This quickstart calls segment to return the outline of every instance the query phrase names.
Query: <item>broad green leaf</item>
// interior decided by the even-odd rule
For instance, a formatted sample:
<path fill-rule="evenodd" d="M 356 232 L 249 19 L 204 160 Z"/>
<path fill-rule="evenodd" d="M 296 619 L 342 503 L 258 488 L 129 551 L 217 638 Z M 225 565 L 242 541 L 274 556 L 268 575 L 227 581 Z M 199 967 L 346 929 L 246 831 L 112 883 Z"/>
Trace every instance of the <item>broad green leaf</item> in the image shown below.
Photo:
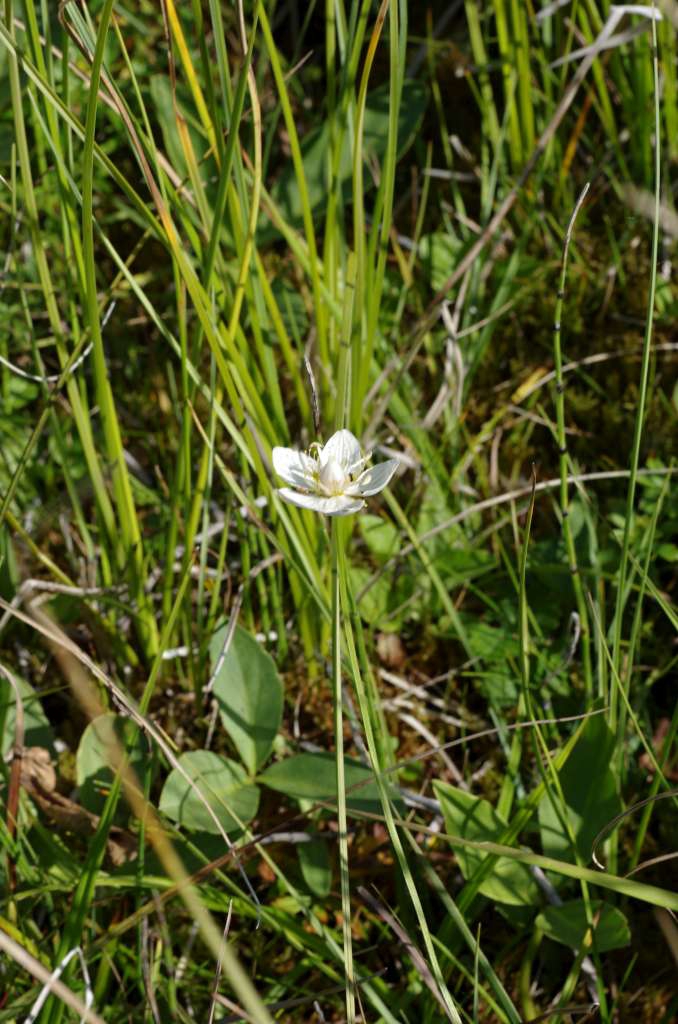
<path fill-rule="evenodd" d="M 225 831 L 234 831 L 251 821 L 257 812 L 259 800 L 259 788 L 251 783 L 242 767 L 235 762 L 209 751 L 194 751 L 183 754 L 179 759 L 179 763 L 190 779 L 192 786 L 180 771 L 173 769 L 166 781 L 160 797 L 160 811 L 189 830 L 219 834 L 219 829 L 196 792 L 197 788 L 215 813 Z"/>
<path fill-rule="evenodd" d="M 585 906 L 583 900 L 572 900 L 557 906 L 549 906 L 536 918 L 536 924 L 546 936 L 573 949 L 580 949 L 588 930 Z M 624 914 L 618 909 L 609 904 L 599 900 L 592 900 L 591 907 L 594 922 L 593 935 L 594 948 L 600 953 L 627 946 L 631 938 L 629 924 Z"/>
<path fill-rule="evenodd" d="M 187 176 L 188 172 L 184 150 L 178 129 L 172 87 L 168 78 L 163 75 L 157 74 L 150 77 L 150 93 L 158 123 L 162 132 L 164 146 L 173 167 L 180 176 Z M 206 148 L 205 138 L 195 127 L 190 118 L 186 118 L 186 128 L 190 135 L 192 145 L 197 156 L 198 169 L 204 171 L 204 165 L 201 158 Z M 176 92 L 180 108 L 188 95 L 187 90 L 178 82 Z M 189 98 L 187 106 L 191 107 Z"/>
<path fill-rule="evenodd" d="M 301 753 L 275 763 L 258 776 L 258 781 L 275 790 L 295 799 L 336 802 L 337 796 L 335 756 L 329 753 Z M 348 810 L 378 813 L 381 809 L 378 788 L 371 770 L 359 762 L 351 759 L 345 759 L 345 770 Z"/>
<path fill-rule="evenodd" d="M 364 120 L 362 148 L 364 158 L 368 166 L 381 166 L 385 157 L 389 133 L 389 85 L 387 83 L 373 90 L 367 97 Z M 326 168 L 330 136 L 329 126 L 325 123 L 319 128 L 308 133 L 301 141 L 302 160 L 311 209 L 315 212 L 324 208 L 327 194 Z M 427 104 L 427 90 L 419 81 L 408 80 L 403 83 L 402 97 L 398 115 L 398 157 L 403 154 L 413 139 Z M 271 191 L 272 197 L 291 227 L 302 223 L 302 205 L 295 171 L 291 159 L 280 174 Z M 350 200 L 350 186 L 352 174 L 352 141 L 347 131 L 344 136 L 339 169 L 339 182 L 345 193 L 346 200 Z M 257 235 L 261 241 L 267 241 L 276 234 L 270 224 L 262 224 Z M 372 177 L 367 172 L 365 181 L 367 187 Z"/>
<path fill-rule="evenodd" d="M 678 562 L 678 544 L 670 542 L 664 542 L 657 547 L 657 556 L 669 562 Z"/>
<path fill-rule="evenodd" d="M 464 615 L 462 619 L 466 630 L 471 654 L 479 660 L 476 676 L 479 687 L 493 707 L 500 709 L 509 706 L 515 706 L 519 690 L 519 680 L 516 669 L 519 652 L 519 642 L 516 628 L 510 622 L 500 625 L 494 625 L 482 619 Z"/>
<path fill-rule="evenodd" d="M 26 879 L 47 892 L 49 886 L 57 886 L 61 892 L 74 890 L 82 876 L 82 863 L 77 847 L 73 846 L 72 838 L 67 831 L 51 827 L 48 823 L 44 823 L 38 818 L 30 833 L 31 853 L 31 874 Z"/>
<path fill-rule="evenodd" d="M 133 741 L 133 746 L 129 763 L 138 778 L 142 775 L 149 753 L 146 740 L 131 720 L 109 712 L 97 717 L 88 724 L 81 737 L 76 757 L 76 777 L 82 805 L 95 814 L 101 813 L 116 774 L 111 767 L 112 758 L 111 745 L 115 740 L 123 750 Z"/>
<path fill-rule="evenodd" d="M 413 581 L 411 575 L 389 573 L 379 576 L 376 580 L 359 599 L 358 604 L 359 611 L 364 621 L 374 628 L 387 632 L 398 632 L 402 627 L 403 622 L 412 609 L 408 601 L 412 594 Z M 360 594 L 363 588 L 372 578 L 372 571 L 360 566 L 350 568 L 351 587 L 354 594 Z"/>
<path fill-rule="evenodd" d="M 503 662 L 510 658 L 515 658 L 519 652 L 519 643 L 516 631 L 510 624 L 506 626 L 496 626 L 482 619 L 477 619 L 474 624 L 470 616 L 464 618 L 464 623 L 473 653 L 476 657 L 488 662 Z"/>
<path fill-rule="evenodd" d="M 416 510 L 417 516 L 417 534 L 423 534 L 438 526 L 451 515 L 450 494 L 442 489 L 434 477 L 428 483 L 423 492 L 418 498 Z M 454 525 L 432 540 L 428 546 L 433 553 L 437 548 L 444 549 L 459 541 L 463 541 L 463 533 L 459 525 Z"/>
<path fill-rule="evenodd" d="M 33 746 L 42 747 L 54 752 L 52 728 L 32 687 L 19 676 L 13 673 L 23 705 L 25 734 L 24 739 L 24 746 L 29 747 Z M 2 757 L 6 756 L 13 746 L 15 739 L 16 705 L 14 690 L 4 677 L 0 675 L 0 725 L 2 729 Z"/>
<path fill-rule="evenodd" d="M 601 714 L 588 720 L 576 745 L 559 776 L 566 807 L 554 808 L 549 793 L 544 794 L 538 812 L 543 851 L 546 855 L 565 860 L 573 859 L 573 852 L 564 821 L 568 821 L 574 836 L 578 855 L 586 865 L 590 861 L 593 841 L 601 829 L 622 810 L 616 778 L 611 763 L 616 740 Z M 551 786 L 553 799 L 558 801 L 558 796 Z"/>
<path fill-rule="evenodd" d="M 450 785 L 439 781 L 434 783 L 434 790 L 441 804 L 446 830 L 449 834 L 477 842 L 500 842 L 507 825 L 489 802 Z M 480 885 L 479 892 L 497 902 L 515 905 L 533 904 L 538 901 L 538 892 L 536 884 L 526 865 L 501 858 L 496 861 L 491 873 Z M 487 855 L 476 851 L 459 847 L 454 850 L 464 879 L 469 879 L 481 865 Z"/>
<path fill-rule="evenodd" d="M 393 522 L 380 516 L 367 513 L 363 513 L 359 520 L 360 532 L 372 554 L 381 561 L 385 561 L 397 551 L 401 543 L 398 529 Z"/>
<path fill-rule="evenodd" d="M 293 894 L 284 894 L 272 900 L 270 906 L 285 915 L 294 916 L 305 913 L 311 905 L 311 898 L 297 891 Z"/>
<path fill-rule="evenodd" d="M 491 552 L 477 548 L 471 547 L 467 540 L 458 541 L 453 545 L 438 545 L 435 551 L 435 566 L 439 573 L 444 576 L 449 586 L 455 586 L 462 585 L 487 574 L 495 569 L 497 562 Z"/>
<path fill-rule="evenodd" d="M 38 385 L 10 375 L 9 391 L 0 398 L 0 436 L 2 443 L 0 450 L 0 495 L 5 494 L 23 457 L 27 439 L 34 424 L 34 414 L 30 408 L 39 391 Z M 36 499 L 36 487 L 45 468 L 43 461 L 33 457 L 29 462 L 20 476 L 15 492 L 15 500 L 17 509 Z M 8 313 L 4 310 L 5 319 Z"/>
<path fill-rule="evenodd" d="M 446 232 L 437 232 L 422 236 L 419 245 L 419 253 L 421 257 L 423 269 L 434 290 L 441 288 L 458 263 L 463 243 L 456 237 Z"/>
<path fill-rule="evenodd" d="M 327 896 L 331 890 L 332 875 L 330 855 L 327 843 L 321 839 L 312 839 L 311 841 L 299 844 L 297 848 L 299 862 L 303 879 L 311 892 L 317 897 L 321 899 Z"/>
<path fill-rule="evenodd" d="M 237 626 L 228 650 L 218 671 L 213 686 L 213 693 L 218 703 L 222 722 L 234 743 L 241 759 L 251 775 L 267 760 L 281 722 L 283 702 L 283 688 L 273 660 L 257 641 L 244 630 Z M 221 657 L 227 626 L 214 633 L 210 647 L 212 664 L 216 665 Z"/>

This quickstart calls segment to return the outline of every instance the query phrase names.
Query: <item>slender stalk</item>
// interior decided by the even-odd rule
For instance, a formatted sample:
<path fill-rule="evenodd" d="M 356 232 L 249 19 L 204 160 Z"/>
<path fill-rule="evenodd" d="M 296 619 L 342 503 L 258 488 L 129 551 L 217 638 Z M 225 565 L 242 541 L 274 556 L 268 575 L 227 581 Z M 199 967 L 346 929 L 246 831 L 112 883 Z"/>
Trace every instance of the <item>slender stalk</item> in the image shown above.
<path fill-rule="evenodd" d="M 158 630 L 144 586 L 145 573 L 141 533 L 124 456 L 118 418 L 107 369 L 99 313 L 94 246 L 93 203 L 94 142 L 99 89 L 107 34 L 114 0 L 106 0 L 101 16 L 90 76 L 90 85 L 87 108 L 84 145 L 82 195 L 82 243 L 85 268 L 85 302 L 93 346 L 93 366 L 97 395 L 108 454 L 111 464 L 112 480 L 124 550 L 123 558 L 128 561 L 132 586 L 139 608 L 139 627 L 143 644 L 150 656 L 158 651 Z"/>
<path fill-rule="evenodd" d="M 522 143 L 526 152 L 530 152 L 534 145 L 535 132 L 534 101 L 534 87 L 532 81 L 530 62 L 530 42 L 528 33 L 527 10 L 525 5 L 517 0 L 511 0 L 511 11 L 512 33 L 518 81 L 517 86 L 517 108 L 522 134 Z"/>
<path fill-rule="evenodd" d="M 329 365 L 329 354 L 327 350 L 327 323 L 324 305 L 321 300 L 321 273 L 311 207 L 296 123 L 284 77 L 279 54 L 274 42 L 269 19 L 265 11 L 260 6 L 261 27 L 269 57 L 289 138 L 290 147 L 302 208 L 304 228 L 309 256 L 309 268 L 314 300 L 318 338 L 318 351 L 324 365 Z"/>
<path fill-rule="evenodd" d="M 622 647 L 622 624 L 626 594 L 626 583 L 631 547 L 631 537 L 635 520 L 634 513 L 638 468 L 640 461 L 640 443 L 642 436 L 649 378 L 649 361 L 652 339 L 652 324 L 654 317 L 654 297 L 656 290 L 656 266 L 660 245 L 661 128 L 659 68 L 656 59 L 656 22 L 652 17 L 652 42 L 654 77 L 654 214 L 650 260 L 649 294 L 647 298 L 647 310 L 640 375 L 640 387 L 631 454 L 631 472 L 626 499 L 626 514 L 624 518 L 624 532 L 615 610 L 615 632 L 612 643 L 612 662 L 621 677 Z M 611 729 L 616 729 L 618 724 L 619 700 L 617 689 L 613 689 L 610 694 L 609 711 L 609 724 Z M 625 683 L 628 683 L 628 673 L 624 673 Z"/>
<path fill-rule="evenodd" d="M 374 771 L 386 826 L 421 931 L 429 961 L 447 1017 L 454 1024 L 461 1024 L 461 1018 L 445 982 L 421 901 L 405 852 L 394 813 L 390 794 L 379 759 L 379 752 L 373 726 L 375 716 L 370 704 L 370 695 L 364 684 L 352 631 L 348 626 L 345 633 L 349 664 L 359 706 L 369 754 Z M 339 559 L 339 570 L 335 578 L 341 585 L 341 600 L 347 612 L 347 619 L 350 623 L 350 612 L 354 602 L 346 569 L 343 547 L 334 547 Z"/>
<path fill-rule="evenodd" d="M 379 191 L 374 210 L 374 222 L 368 248 L 368 261 L 371 286 L 366 298 L 367 310 L 367 332 L 361 379 L 356 383 L 361 420 L 365 417 L 364 401 L 370 382 L 385 275 L 390 233 L 393 226 L 393 203 L 398 142 L 398 122 L 404 74 L 406 40 L 407 36 L 407 4 L 401 1 L 400 5 L 393 0 L 390 6 L 389 15 L 390 28 L 389 33 L 390 69 L 388 142 Z M 399 5 L 402 9 L 402 17 L 399 13 Z"/>
<path fill-rule="evenodd" d="M 576 218 L 581 208 L 589 188 L 588 182 L 579 196 L 568 225 L 564 241 L 559 289 L 557 295 L 554 325 L 554 357 L 556 377 L 555 392 L 555 399 L 560 470 L 560 498 L 562 526 L 581 630 L 582 663 L 587 697 L 592 697 L 593 680 L 591 666 L 590 633 L 587 604 L 578 568 L 576 549 L 570 519 L 567 440 L 565 426 L 565 411 L 562 352 L 561 347 L 561 319 L 570 242 Z"/>
<path fill-rule="evenodd" d="M 488 70 L 489 62 L 487 54 L 481 21 L 481 13 L 477 4 L 472 0 L 464 0 L 471 51 L 478 71 L 480 106 L 484 132 L 489 139 L 494 153 L 499 152 L 501 129 Z"/>
<path fill-rule="evenodd" d="M 504 0 L 494 0 L 495 20 L 499 50 L 502 58 L 502 70 L 505 102 L 508 109 L 508 123 L 509 145 L 512 167 L 517 170 L 524 162 L 524 158 L 520 125 L 520 112 L 515 98 L 517 69 L 516 40 L 509 25 L 508 14 L 504 5 Z"/>
<path fill-rule="evenodd" d="M 530 689 L 529 625 L 528 614 L 527 588 L 526 584 L 528 551 L 535 501 L 535 493 L 536 475 L 533 469 L 533 489 L 527 515 L 523 542 L 520 557 L 519 576 L 520 580 L 519 593 L 520 652 L 521 676 L 525 710 L 530 719 L 534 719 Z"/>
<path fill-rule="evenodd" d="M 653 231 L 651 251 L 651 271 L 644 338 L 637 412 L 634 430 L 622 545 L 617 585 L 612 650 L 612 675 L 624 680 L 623 700 L 627 701 L 631 667 L 624 673 L 621 669 L 623 616 L 627 593 L 626 585 L 634 520 L 635 497 L 640 458 L 640 450 L 647 399 L 656 288 L 659 242 L 661 151 L 661 132 L 659 102 L 659 84 L 657 50 L 657 32 L 656 21 L 652 18 L 652 41 L 654 84 L 654 112 L 655 178 Z M 611 729 L 617 732 L 618 766 L 622 771 L 625 754 L 622 731 L 625 726 L 625 716 L 619 714 L 620 687 L 614 686 L 611 691 L 609 721 Z M 616 869 L 618 836 L 616 832 L 611 836 L 609 859 L 611 870 Z"/>
<path fill-rule="evenodd" d="M 362 368 L 372 358 L 366 343 L 367 322 L 366 317 L 369 307 L 369 297 L 372 286 L 372 269 L 369 265 L 367 255 L 363 178 L 364 164 L 363 142 L 365 114 L 369 77 L 387 12 L 388 0 L 382 0 L 368 46 L 361 77 L 358 97 L 353 154 L 353 233 L 356 264 L 355 297 L 358 325 L 358 332 L 352 351 L 353 374 L 352 403 L 350 425 L 356 428 L 362 416 L 361 402 L 368 388 L 360 383 L 369 371 Z"/>
<path fill-rule="evenodd" d="M 102 470 L 94 444 L 88 410 L 76 382 L 65 370 L 71 359 L 75 361 L 75 353 L 69 357 L 63 333 L 61 313 L 57 301 L 58 290 L 53 281 L 40 230 L 40 218 L 34 186 L 22 98 L 24 94 L 19 69 L 19 52 L 14 39 L 15 25 L 13 0 L 5 0 L 4 11 L 5 26 L 0 25 L 0 35 L 3 30 L 5 35 L 2 41 L 9 54 L 8 67 L 14 122 L 16 153 L 23 192 L 23 201 L 31 236 L 34 258 L 50 326 L 54 336 L 58 357 L 64 374 L 57 387 L 65 383 L 68 397 L 81 440 L 99 510 L 109 538 L 115 534 L 114 514 L 110 503 Z M 13 497 L 14 484 L 9 485 L 0 509 L 0 523 L 3 520 Z M 22 56 L 21 69 L 27 74 L 26 59 Z M 44 81 L 38 76 L 33 84 L 40 88 Z M 16 180 L 12 195 L 16 194 Z M 37 442 L 38 432 L 33 435 Z M 17 175 L 13 169 L 13 179 Z M 14 213 L 13 224 L 17 220 Z"/>
<path fill-rule="evenodd" d="M 355 254 L 351 251 L 347 256 L 346 279 L 344 298 L 344 313 L 342 325 L 337 373 L 338 384 L 337 389 L 335 415 L 335 426 L 337 430 L 342 428 L 346 421 L 348 409 L 349 382 L 351 366 L 351 350 L 353 338 L 353 316 L 356 278 L 356 263 Z"/>
<path fill-rule="evenodd" d="M 534 722 L 534 730 L 532 734 L 537 762 L 552 805 L 570 842 L 573 856 L 579 864 L 581 861 L 570 816 L 569 808 L 562 789 L 560 777 L 549 755 L 548 747 L 541 728 L 535 719 L 530 688 L 529 626 L 527 588 L 527 563 L 535 500 L 536 477 L 534 478 L 532 495 L 528 511 L 520 557 L 519 575 L 520 579 L 519 603 L 521 673 L 523 694 L 521 702 L 529 719 Z M 582 894 L 587 922 L 591 927 L 593 923 L 593 914 L 588 883 L 582 879 L 581 884 Z M 606 997 L 604 988 L 597 977 L 596 984 L 602 1013 L 606 1010 Z M 525 1012 L 531 1014 L 532 1010 L 525 1006 Z"/>
<path fill-rule="evenodd" d="M 355 983 L 354 979 L 351 925 L 350 882 L 348 855 L 348 837 L 343 729 L 343 706 L 341 660 L 341 606 L 340 597 L 339 552 L 342 541 L 341 521 L 335 517 L 332 521 L 331 532 L 332 560 L 332 670 L 334 689 L 334 718 L 339 844 L 339 857 L 341 892 L 343 943 L 345 963 L 346 1013 L 348 1024 L 355 1024 Z"/>

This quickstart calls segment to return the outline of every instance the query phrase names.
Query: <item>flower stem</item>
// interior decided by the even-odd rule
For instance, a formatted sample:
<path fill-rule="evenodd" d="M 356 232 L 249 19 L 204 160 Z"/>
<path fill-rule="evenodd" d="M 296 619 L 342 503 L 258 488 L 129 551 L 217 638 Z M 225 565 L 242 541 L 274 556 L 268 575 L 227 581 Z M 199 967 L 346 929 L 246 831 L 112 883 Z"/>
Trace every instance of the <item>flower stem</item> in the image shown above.
<path fill-rule="evenodd" d="M 375 717 L 370 706 L 370 696 L 361 675 L 355 640 L 350 624 L 345 633 L 348 661 L 360 709 L 368 750 L 380 797 L 385 822 L 422 934 L 432 973 L 435 979 L 447 1019 L 454 1024 L 462 1024 L 461 1017 L 448 990 L 436 953 L 434 944 L 414 878 L 406 856 L 398 829 L 389 791 L 380 761 L 379 749 L 373 725 Z M 340 597 L 348 616 L 355 606 L 350 585 L 343 548 L 336 545 L 332 554 L 338 558 L 339 565 L 332 582 L 340 584 Z M 335 592 L 334 599 L 338 604 Z M 335 624 L 339 617 L 337 613 Z"/>
<path fill-rule="evenodd" d="M 341 520 L 333 518 L 331 532 L 332 556 L 332 670 L 334 689 L 334 718 L 339 845 L 339 857 L 345 974 L 346 1017 L 348 1024 L 355 1024 L 355 984 L 354 980 L 351 924 L 350 881 L 348 855 L 348 835 L 344 755 L 342 678 L 341 667 L 341 622 L 340 599 L 339 552 L 341 541 Z"/>

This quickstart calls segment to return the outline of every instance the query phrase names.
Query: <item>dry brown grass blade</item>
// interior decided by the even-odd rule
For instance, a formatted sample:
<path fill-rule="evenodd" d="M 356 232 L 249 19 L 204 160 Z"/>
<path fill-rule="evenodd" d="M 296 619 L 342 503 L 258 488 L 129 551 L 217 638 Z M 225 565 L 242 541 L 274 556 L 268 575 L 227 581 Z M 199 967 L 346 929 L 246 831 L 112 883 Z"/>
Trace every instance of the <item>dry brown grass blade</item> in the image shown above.
<path fill-rule="evenodd" d="M 208 1021 L 208 1024 L 213 1024 L 215 1011 L 217 1003 L 218 992 L 222 968 L 221 956 L 217 962 L 212 992 L 212 996 Z M 227 917 L 223 933 L 223 943 L 227 941 L 230 928 L 232 913 L 233 902 L 231 899 L 229 906 Z"/>
<path fill-rule="evenodd" d="M 170 763 L 179 773 L 193 790 L 216 826 L 219 834 L 229 849 L 233 850 L 232 843 L 211 806 L 181 765 L 171 746 L 170 741 L 157 725 L 141 713 L 132 699 L 42 611 L 32 607 L 33 617 L 18 610 L 0 598 L 0 607 L 7 613 L 28 625 L 43 635 L 50 645 L 53 653 L 82 708 L 90 719 L 98 717 L 105 711 L 94 688 L 83 671 L 83 667 L 104 685 L 109 692 L 115 705 L 122 708 L 140 729 L 149 736 Z M 130 784 L 124 788 L 134 812 L 143 821 L 145 802 L 139 804 L 140 788 L 128 766 L 123 770 L 123 784 L 127 780 Z M 246 877 L 244 879 L 256 904 L 257 900 Z M 123 762 L 122 751 L 118 752 L 119 761 Z M 160 831 L 164 836 L 164 830 L 158 825 Z"/>
<path fill-rule="evenodd" d="M 425 959 L 402 925 L 381 901 L 362 885 L 356 889 L 365 902 L 384 922 L 398 938 L 424 982 L 445 1013 L 448 1019 L 453 1020 L 440 996 L 438 987 Z"/>
<path fill-rule="evenodd" d="M 675 961 L 678 968 L 678 928 L 672 915 L 666 910 L 662 908 L 654 908 L 654 915 Z"/>
<path fill-rule="evenodd" d="M 6 810 L 7 814 L 7 831 L 10 839 L 14 838 L 17 830 L 19 797 L 21 782 L 21 766 L 24 747 L 25 729 L 25 723 L 23 703 L 19 689 L 12 675 L 4 666 L 0 663 L 0 674 L 6 678 L 14 693 L 16 705 L 14 735 L 14 741 L 7 796 Z M 16 884 L 16 868 L 12 854 L 10 849 L 8 856 L 8 888 L 10 892 L 14 891 Z"/>
<path fill-rule="evenodd" d="M 100 949 L 113 937 L 118 937 L 137 925 L 142 918 L 152 912 L 158 903 L 165 904 L 180 894 L 180 885 L 174 885 L 144 904 L 123 920 L 111 926 L 106 935 L 92 943 L 90 949 Z M 287 830 L 297 822 L 310 819 L 314 813 L 327 807 L 327 801 L 320 800 L 305 810 L 296 812 L 267 831 L 258 835 L 250 842 L 241 846 L 238 852 L 242 856 L 249 851 L 257 849 L 258 845 L 266 841 L 274 841 L 277 835 Z M 407 766 L 427 760 L 444 751 L 482 739 L 498 735 L 501 730 L 497 728 L 490 728 L 459 737 L 409 758 L 400 761 L 391 771 L 398 771 Z M 595 710 L 572 716 L 539 719 L 509 724 L 505 728 L 508 733 L 532 728 L 536 725 L 548 725 L 582 721 L 587 718 L 606 713 L 607 706 Z M 194 884 L 202 882 L 215 872 L 228 865 L 233 860 L 233 853 L 228 852 L 197 869 L 187 880 Z M 347 787 L 347 795 L 356 792 L 369 783 L 370 779 Z"/>
<path fill-rule="evenodd" d="M 126 763 L 123 750 L 118 746 L 113 751 L 113 767 L 120 773 L 126 797 L 134 814 L 146 823 L 146 834 L 194 921 L 198 923 L 203 940 L 217 961 L 221 957 L 224 968 L 235 991 L 255 1020 L 272 1024 L 270 1016 L 235 954 L 228 944 L 223 944 L 221 931 L 201 900 L 153 807 L 144 798 L 135 775 Z M 47 641 L 82 708 L 91 720 L 104 712 L 95 688 L 87 675 L 88 671 L 107 688 L 118 705 L 123 707 L 135 723 L 157 744 L 173 766 L 178 769 L 218 825 L 219 832 L 231 851 L 236 864 L 241 868 L 239 858 L 212 808 L 181 766 L 168 741 L 156 725 L 140 713 L 133 701 L 42 611 L 34 608 L 31 616 L 19 611 L 0 598 L 0 607 L 41 634 Z"/>

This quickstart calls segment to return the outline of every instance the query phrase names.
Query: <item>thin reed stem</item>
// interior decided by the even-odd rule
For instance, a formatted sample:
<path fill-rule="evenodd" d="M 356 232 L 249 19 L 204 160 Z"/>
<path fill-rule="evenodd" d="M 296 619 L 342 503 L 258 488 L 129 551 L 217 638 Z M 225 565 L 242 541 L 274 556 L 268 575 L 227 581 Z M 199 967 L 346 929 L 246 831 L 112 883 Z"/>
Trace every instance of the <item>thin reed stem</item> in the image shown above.
<path fill-rule="evenodd" d="M 656 20 L 652 19 L 652 28 L 655 107 L 655 123 L 654 166 L 655 176 L 653 229 L 650 264 L 650 281 L 641 367 L 640 384 L 631 455 L 630 474 L 627 495 L 623 536 L 617 586 L 612 654 L 615 671 L 627 681 L 629 676 L 621 671 L 623 615 L 626 598 L 626 583 L 634 522 L 635 499 L 642 437 L 648 393 L 650 362 L 656 291 L 660 220 L 661 148 L 661 129 L 659 111 L 659 78 L 656 52 L 657 42 Z M 614 688 L 611 693 L 610 710 L 610 727 L 615 730 L 618 724 L 618 693 Z M 621 745 L 619 754 L 623 756 Z"/>
<path fill-rule="evenodd" d="M 348 1024 L 355 1024 L 355 981 L 354 977 L 351 923 L 350 882 L 345 768 L 344 755 L 341 646 L 340 548 L 343 541 L 341 519 L 334 518 L 331 525 L 332 569 L 332 664 L 337 795 L 339 861 L 341 892 L 343 944 L 345 964 L 345 985 L 346 1015 Z"/>
<path fill-rule="evenodd" d="M 370 704 L 369 690 L 364 685 L 352 630 L 348 627 L 345 632 L 350 669 L 358 701 L 370 759 L 375 775 L 386 826 L 423 938 L 430 965 L 447 1018 L 455 1024 L 461 1024 L 461 1019 L 444 979 L 422 903 L 407 859 L 394 814 L 391 795 L 387 787 L 379 757 L 379 750 L 372 723 L 375 719 L 375 713 Z M 346 620 L 350 622 L 350 611 L 354 603 L 346 570 L 344 548 L 338 548 L 339 568 L 338 577 L 341 587 L 341 603 L 347 613 Z"/>
<path fill-rule="evenodd" d="M 578 565 L 575 543 L 570 516 L 567 439 L 565 424 L 565 409 L 562 350 L 561 345 L 561 321 L 570 243 L 575 222 L 589 189 L 587 182 L 578 199 L 567 227 L 563 248 L 560 280 L 556 303 L 554 325 L 554 357 L 556 378 L 555 389 L 555 399 L 560 476 L 560 500 L 562 531 L 566 546 L 569 568 L 571 574 L 581 632 L 582 664 L 587 698 L 591 698 L 593 691 L 593 680 L 591 663 L 589 618 L 587 605 Z"/>
<path fill-rule="evenodd" d="M 123 546 L 121 557 L 130 575 L 133 593 L 138 605 L 138 625 L 142 642 L 149 657 L 158 652 L 159 635 L 153 612 L 144 587 L 145 573 L 141 533 L 127 468 L 115 402 L 108 375 L 99 314 L 94 243 L 93 191 L 94 187 L 94 143 L 98 104 L 98 93 L 103 64 L 106 41 L 114 0 L 106 0 L 101 15 L 90 75 L 90 83 L 85 128 L 82 195 L 82 234 L 87 316 L 93 345 L 93 359 L 94 377 L 108 454 L 111 464 L 112 480 Z"/>

